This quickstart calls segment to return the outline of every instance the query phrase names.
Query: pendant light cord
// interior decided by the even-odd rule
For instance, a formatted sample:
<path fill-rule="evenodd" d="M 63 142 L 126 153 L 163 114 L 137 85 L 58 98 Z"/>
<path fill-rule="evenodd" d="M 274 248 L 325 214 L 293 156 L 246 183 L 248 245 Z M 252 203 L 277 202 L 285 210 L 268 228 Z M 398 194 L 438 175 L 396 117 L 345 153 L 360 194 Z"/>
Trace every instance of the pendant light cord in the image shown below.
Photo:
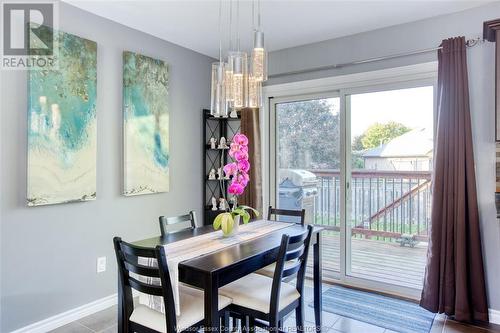
<path fill-rule="evenodd" d="M 256 28 L 255 21 L 255 0 L 252 0 L 252 30 L 256 31 L 255 30 Z"/>
<path fill-rule="evenodd" d="M 258 10 L 258 29 L 261 30 L 261 5 L 260 7 L 261 1 L 259 0 L 257 0 Z"/>
<path fill-rule="evenodd" d="M 240 5 L 240 0 L 237 0 L 237 44 L 238 52 L 240 52 L 240 40 L 239 23 Z"/>
<path fill-rule="evenodd" d="M 222 63 L 222 0 L 220 0 L 219 3 L 219 62 Z"/>
<path fill-rule="evenodd" d="M 233 47 L 232 42 L 233 38 L 232 33 L 232 24 L 233 26 L 232 20 L 233 12 L 233 8 L 232 3 L 233 5 L 233 0 L 230 0 L 229 3 L 229 41 L 228 50 L 231 51 L 232 51 Z"/>

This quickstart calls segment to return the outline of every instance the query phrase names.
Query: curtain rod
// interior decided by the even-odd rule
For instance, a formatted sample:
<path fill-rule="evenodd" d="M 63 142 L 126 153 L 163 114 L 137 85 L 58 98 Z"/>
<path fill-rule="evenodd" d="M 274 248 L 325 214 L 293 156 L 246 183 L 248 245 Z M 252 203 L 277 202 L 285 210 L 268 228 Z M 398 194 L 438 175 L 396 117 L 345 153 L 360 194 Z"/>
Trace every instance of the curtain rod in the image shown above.
<path fill-rule="evenodd" d="M 442 46 L 437 47 L 413 51 L 372 58 L 345 63 L 321 66 L 312 68 L 292 71 L 268 75 L 269 78 L 277 78 L 285 76 L 295 75 L 327 70 L 338 69 L 350 66 L 381 61 L 386 60 L 414 55 L 423 54 L 433 52 L 442 49 Z M 473 47 L 479 44 L 485 43 L 483 38 L 477 37 L 478 38 L 469 39 L 465 42 L 467 47 Z"/>

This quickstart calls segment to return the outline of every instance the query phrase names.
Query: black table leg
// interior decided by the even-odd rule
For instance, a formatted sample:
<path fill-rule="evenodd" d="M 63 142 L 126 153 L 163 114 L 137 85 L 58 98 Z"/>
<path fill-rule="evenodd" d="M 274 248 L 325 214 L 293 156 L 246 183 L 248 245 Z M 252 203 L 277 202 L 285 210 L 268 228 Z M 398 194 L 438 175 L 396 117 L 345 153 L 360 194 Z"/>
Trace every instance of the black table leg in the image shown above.
<path fill-rule="evenodd" d="M 220 330 L 220 323 L 218 307 L 218 281 L 216 277 L 210 274 L 205 280 L 204 297 L 205 323 L 205 332 L 218 333 Z"/>
<path fill-rule="evenodd" d="M 316 332 L 321 333 L 322 325 L 322 233 L 318 232 L 316 235 L 316 241 L 313 246 L 313 256 L 314 260 L 313 271 L 314 293 L 314 310 L 315 316 Z"/>

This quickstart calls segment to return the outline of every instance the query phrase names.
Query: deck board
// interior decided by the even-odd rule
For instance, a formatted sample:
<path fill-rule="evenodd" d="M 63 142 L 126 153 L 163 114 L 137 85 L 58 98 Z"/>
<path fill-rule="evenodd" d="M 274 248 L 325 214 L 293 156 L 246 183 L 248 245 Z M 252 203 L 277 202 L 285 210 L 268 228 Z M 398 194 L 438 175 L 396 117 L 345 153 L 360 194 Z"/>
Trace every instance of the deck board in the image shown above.
<path fill-rule="evenodd" d="M 351 275 L 357 277 L 371 279 L 382 282 L 391 283 L 415 289 L 421 289 L 424 275 L 427 250 L 427 243 L 419 243 L 415 248 L 403 247 L 396 243 L 391 243 L 373 240 L 355 238 L 351 240 L 352 257 L 351 270 Z M 339 248 L 340 240 L 338 232 L 325 232 L 323 236 L 323 275 L 326 280 L 335 278 L 334 274 L 339 271 L 340 247 Z M 309 263 L 313 263 L 310 259 Z"/>

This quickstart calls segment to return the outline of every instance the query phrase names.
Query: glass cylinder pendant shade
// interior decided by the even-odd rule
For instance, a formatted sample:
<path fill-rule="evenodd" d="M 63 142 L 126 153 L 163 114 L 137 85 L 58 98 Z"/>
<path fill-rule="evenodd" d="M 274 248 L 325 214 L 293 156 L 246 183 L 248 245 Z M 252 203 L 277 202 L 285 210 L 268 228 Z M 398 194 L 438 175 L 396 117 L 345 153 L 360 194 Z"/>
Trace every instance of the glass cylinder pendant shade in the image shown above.
<path fill-rule="evenodd" d="M 257 80 L 253 75 L 249 75 L 248 80 L 248 107 L 251 108 L 260 108 L 261 106 L 261 95 L 262 87 L 261 89 L 262 84 L 261 81 Z"/>
<path fill-rule="evenodd" d="M 225 68 L 224 63 L 217 62 L 212 64 L 211 89 L 211 115 L 217 117 L 223 116 L 227 116 L 226 102 L 225 91 Z"/>
<path fill-rule="evenodd" d="M 233 91 L 233 70 L 232 59 L 228 57 L 228 61 L 225 65 L 225 91 L 226 107 L 229 113 L 233 107 L 234 102 Z"/>
<path fill-rule="evenodd" d="M 264 33 L 257 29 L 254 33 L 254 47 L 252 51 L 251 62 L 251 73 L 255 78 L 256 80 L 261 81 L 267 81 L 267 54 L 264 48 Z"/>
<path fill-rule="evenodd" d="M 233 69 L 233 91 L 232 95 L 233 99 L 233 103 L 234 108 L 238 109 L 246 107 L 247 97 L 247 89 L 248 72 L 247 74 L 248 63 L 247 54 L 244 52 L 235 52 L 230 55 L 232 59 Z"/>

